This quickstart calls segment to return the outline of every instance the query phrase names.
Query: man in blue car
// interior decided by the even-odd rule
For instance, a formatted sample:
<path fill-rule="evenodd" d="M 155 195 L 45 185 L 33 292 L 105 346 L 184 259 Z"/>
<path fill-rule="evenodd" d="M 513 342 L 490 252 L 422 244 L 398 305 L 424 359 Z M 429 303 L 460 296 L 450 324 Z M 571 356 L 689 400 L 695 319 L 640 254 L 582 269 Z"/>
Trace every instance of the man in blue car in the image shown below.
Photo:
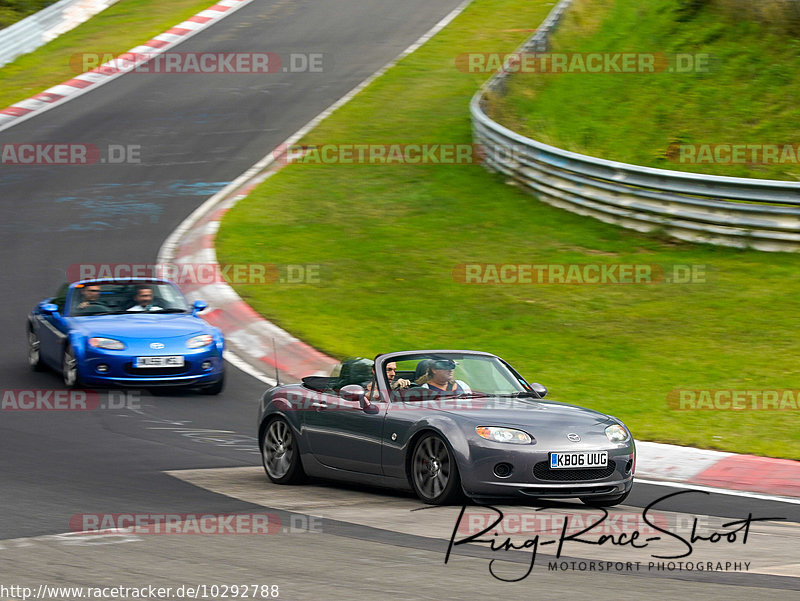
<path fill-rule="evenodd" d="M 138 285 L 136 288 L 136 292 L 134 298 L 135 304 L 126 310 L 129 312 L 152 312 L 161 311 L 164 309 L 157 305 L 153 304 L 154 298 L 153 288 L 146 285 Z"/>
<path fill-rule="evenodd" d="M 90 284 L 78 287 L 80 297 L 74 308 L 75 314 L 91 314 L 99 312 L 108 311 L 107 305 L 100 300 L 101 288 L 99 284 Z"/>

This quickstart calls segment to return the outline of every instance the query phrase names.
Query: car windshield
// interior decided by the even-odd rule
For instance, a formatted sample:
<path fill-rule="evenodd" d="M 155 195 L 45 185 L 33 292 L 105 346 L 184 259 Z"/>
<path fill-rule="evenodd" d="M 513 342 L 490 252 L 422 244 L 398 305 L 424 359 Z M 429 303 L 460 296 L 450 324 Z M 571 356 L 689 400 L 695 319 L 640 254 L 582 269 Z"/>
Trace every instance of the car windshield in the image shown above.
<path fill-rule="evenodd" d="M 410 384 L 406 387 L 397 387 L 393 392 L 393 399 L 400 401 L 424 400 L 442 395 L 475 396 L 537 396 L 523 379 L 518 376 L 496 357 L 453 353 L 438 353 L 427 355 L 412 355 L 399 357 L 394 361 L 388 361 L 384 363 L 387 381 L 393 389 L 402 380 L 407 380 Z"/>
<path fill-rule="evenodd" d="M 72 291 L 69 316 L 86 316 L 115 314 L 162 313 L 184 313 L 191 310 L 179 289 L 173 284 L 164 282 L 152 283 L 94 283 L 88 282 L 76 285 Z"/>

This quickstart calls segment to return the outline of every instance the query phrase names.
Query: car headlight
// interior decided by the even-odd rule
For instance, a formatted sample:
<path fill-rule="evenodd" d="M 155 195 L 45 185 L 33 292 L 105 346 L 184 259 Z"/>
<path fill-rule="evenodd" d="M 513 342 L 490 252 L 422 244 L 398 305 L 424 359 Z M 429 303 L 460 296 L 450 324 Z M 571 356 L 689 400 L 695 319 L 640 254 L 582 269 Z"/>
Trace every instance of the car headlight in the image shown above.
<path fill-rule="evenodd" d="M 199 348 L 213 344 L 213 336 L 206 334 L 191 337 L 186 343 L 187 347 L 191 349 Z"/>
<path fill-rule="evenodd" d="M 102 337 L 93 337 L 89 339 L 89 345 L 95 348 L 110 350 L 122 350 L 126 348 L 125 344 L 121 341 L 114 339 Z"/>
<path fill-rule="evenodd" d="M 627 430 L 619 424 L 615 424 L 608 426 L 605 430 L 605 434 L 609 441 L 612 442 L 617 443 L 626 441 L 629 437 Z"/>
<path fill-rule="evenodd" d="M 516 444 L 530 444 L 533 440 L 531 436 L 525 432 L 520 430 L 498 427 L 476 427 L 476 433 L 483 438 L 491 441 Z"/>

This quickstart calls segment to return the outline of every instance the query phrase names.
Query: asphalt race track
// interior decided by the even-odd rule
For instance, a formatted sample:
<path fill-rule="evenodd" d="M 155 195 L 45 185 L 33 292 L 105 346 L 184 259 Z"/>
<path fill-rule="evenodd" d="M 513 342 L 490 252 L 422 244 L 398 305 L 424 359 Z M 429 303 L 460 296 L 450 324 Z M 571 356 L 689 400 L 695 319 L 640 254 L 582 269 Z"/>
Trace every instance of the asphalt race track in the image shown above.
<path fill-rule="evenodd" d="M 131 395 L 132 407 L 81 412 L 0 412 L 0 584 L 150 585 L 251 584 L 279 585 L 281 599 L 471 599 L 477 594 L 500 593 L 506 598 L 551 598 L 568 595 L 617 600 L 622 589 L 629 598 L 786 599 L 800 588 L 797 524 L 755 525 L 748 545 L 705 545 L 703 560 L 752 562 L 751 574 L 550 572 L 539 565 L 530 577 L 513 585 L 493 579 L 487 572 L 491 551 L 460 546 L 446 566 L 443 555 L 459 508 L 424 509 L 407 495 L 318 483 L 291 489 L 270 486 L 261 472 L 254 434 L 256 402 L 265 385 L 229 365 L 226 390 L 218 398 L 189 394 Z M 25 314 L 42 298 L 53 293 L 70 265 L 85 263 L 152 263 L 163 240 L 192 210 L 418 38 L 458 4 L 459 0 L 258 0 L 180 45 L 178 52 L 230 52 L 323 53 L 323 72 L 307 73 L 185 75 L 132 73 L 1 133 L 0 143 L 80 143 L 139 147 L 141 163 L 76 166 L 0 166 L 0 238 L 3 342 L 0 365 L 1 389 L 58 389 L 62 383 L 54 373 L 31 373 L 26 364 Z M 321 520 L 315 532 L 283 531 L 271 536 L 128 536 L 91 537 L 70 535 L 70 517 L 80 513 L 273 513 L 286 523 L 308 524 L 313 515 Z M 728 495 L 692 493 L 660 505 L 663 511 L 730 518 L 777 517 L 800 523 L 800 505 Z M 677 488 L 639 484 L 622 510 L 630 514 Z M 522 573 L 527 560 L 520 550 L 502 564 L 511 576 Z M 608 550 L 608 558 L 649 561 L 649 552 Z M 605 558 L 602 550 L 571 547 L 565 554 L 574 558 Z M 553 511 L 581 510 L 581 505 L 561 503 Z"/>
<path fill-rule="evenodd" d="M 140 146 L 141 164 L 114 164 L 2 167 L 0 182 L 0 222 L 2 229 L 2 283 L 6 290 L 2 315 L 5 338 L 0 373 L 3 389 L 50 388 L 61 386 L 56 374 L 31 374 L 25 364 L 24 316 L 40 299 L 53 294 L 70 265 L 85 263 L 153 263 L 164 239 L 201 202 L 251 166 L 323 110 L 401 52 L 459 3 L 375 0 L 285 1 L 254 2 L 179 46 L 178 52 L 232 52 L 321 53 L 329 56 L 334 68 L 321 73 L 221 74 L 212 75 L 132 73 L 1 133 L 0 143 L 60 142 Z M 159 474 L 164 469 L 229 465 L 252 465 L 259 457 L 252 454 L 256 400 L 265 386 L 233 369 L 222 398 L 195 396 L 142 398 L 142 415 L 111 411 L 63 415 L 40 412 L 2 416 L 3 538 L 67 531 L 64 508 L 85 509 L 86 504 L 110 510 L 177 509 L 194 503 L 221 510 L 228 500 L 202 495 Z M 234 431 L 237 445 L 201 442 L 163 426 Z M 245 436 L 247 451 L 237 443 Z"/>

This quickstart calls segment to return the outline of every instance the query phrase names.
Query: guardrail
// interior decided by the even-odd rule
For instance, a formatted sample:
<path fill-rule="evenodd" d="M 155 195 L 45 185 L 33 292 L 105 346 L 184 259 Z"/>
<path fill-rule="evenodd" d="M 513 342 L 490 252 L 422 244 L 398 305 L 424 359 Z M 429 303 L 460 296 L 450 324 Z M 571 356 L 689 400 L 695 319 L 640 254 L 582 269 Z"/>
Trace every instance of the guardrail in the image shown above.
<path fill-rule="evenodd" d="M 119 0 L 61 0 L 0 31 L 0 67 L 12 61 L 19 56 L 31 52 L 80 24 Z"/>
<path fill-rule="evenodd" d="M 485 149 L 484 165 L 489 169 L 503 174 L 548 204 L 638 231 L 660 231 L 682 240 L 771 251 L 800 251 L 800 182 L 727 177 L 650 168 L 597 158 L 560 149 L 521 135 L 492 120 L 484 110 L 488 92 L 503 94 L 508 73 L 505 69 L 493 77 L 474 96 L 470 104 L 474 141 Z M 563 0 L 556 5 L 540 28 L 521 48 L 518 52 L 542 52 L 547 50 L 549 37 L 571 1 Z"/>

